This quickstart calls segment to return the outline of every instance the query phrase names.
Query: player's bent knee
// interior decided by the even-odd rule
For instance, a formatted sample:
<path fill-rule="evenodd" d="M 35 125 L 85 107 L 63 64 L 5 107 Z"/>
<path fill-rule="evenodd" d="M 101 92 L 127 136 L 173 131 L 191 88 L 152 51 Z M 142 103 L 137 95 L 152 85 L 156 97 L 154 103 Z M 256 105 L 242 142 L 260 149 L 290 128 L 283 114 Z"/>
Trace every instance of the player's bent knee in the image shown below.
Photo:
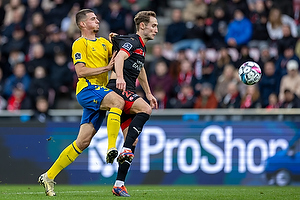
<path fill-rule="evenodd" d="M 149 106 L 148 106 L 142 111 L 144 112 L 150 115 L 151 115 L 152 111 L 152 108 Z"/>

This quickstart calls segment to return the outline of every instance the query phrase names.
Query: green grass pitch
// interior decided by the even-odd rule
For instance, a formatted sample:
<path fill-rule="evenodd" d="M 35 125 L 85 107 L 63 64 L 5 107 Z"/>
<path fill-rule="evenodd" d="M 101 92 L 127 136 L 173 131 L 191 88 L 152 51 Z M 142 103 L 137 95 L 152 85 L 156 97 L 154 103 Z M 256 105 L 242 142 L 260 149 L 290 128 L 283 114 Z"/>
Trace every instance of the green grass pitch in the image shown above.
<path fill-rule="evenodd" d="M 166 199 L 175 200 L 192 200 L 196 199 L 207 200 L 255 200 L 259 199 L 266 200 L 296 200 L 300 199 L 300 187 L 294 186 L 283 187 L 269 186 L 204 186 L 200 185 L 186 186 L 176 186 L 148 185 L 128 185 L 127 187 L 128 191 L 131 196 L 130 199 L 137 199 L 162 200 Z M 102 185 L 87 185 L 83 186 L 75 185 L 56 185 L 55 190 L 57 197 L 46 197 L 42 186 L 36 185 L 10 185 L 0 184 L 0 200 L 41 200 L 45 199 L 66 200 L 79 200 L 118 199 L 122 197 L 113 196 L 111 192 L 112 186 Z"/>

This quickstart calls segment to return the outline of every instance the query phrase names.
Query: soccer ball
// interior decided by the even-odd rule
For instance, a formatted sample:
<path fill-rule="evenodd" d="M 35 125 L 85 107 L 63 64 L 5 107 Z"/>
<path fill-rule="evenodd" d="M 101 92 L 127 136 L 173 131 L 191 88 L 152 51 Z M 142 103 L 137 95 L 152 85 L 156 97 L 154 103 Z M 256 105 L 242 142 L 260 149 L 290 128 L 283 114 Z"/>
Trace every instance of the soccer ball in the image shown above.
<path fill-rule="evenodd" d="M 262 74 L 260 66 L 256 63 L 252 61 L 248 61 L 244 63 L 240 66 L 238 73 L 239 73 L 239 77 L 242 82 L 247 85 L 251 85 L 255 84 L 260 81 Z"/>

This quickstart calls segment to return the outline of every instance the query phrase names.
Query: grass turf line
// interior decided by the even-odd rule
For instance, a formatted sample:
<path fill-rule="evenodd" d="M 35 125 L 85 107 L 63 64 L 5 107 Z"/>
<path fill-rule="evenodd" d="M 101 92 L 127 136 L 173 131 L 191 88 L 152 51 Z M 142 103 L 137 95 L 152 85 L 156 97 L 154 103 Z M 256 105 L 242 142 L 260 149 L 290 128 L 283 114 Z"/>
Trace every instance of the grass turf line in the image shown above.
<path fill-rule="evenodd" d="M 208 200 L 254 200 L 258 199 L 267 200 L 291 200 L 300 199 L 300 187 L 294 186 L 281 187 L 271 186 L 206 186 L 198 185 L 200 186 L 191 185 L 180 186 L 144 185 L 128 185 L 127 188 L 131 199 L 135 199 L 164 200 L 164 199 L 187 200 L 201 199 Z M 40 200 L 53 198 L 56 200 L 77 200 L 116 199 L 120 197 L 113 196 L 111 190 L 113 186 L 101 185 L 56 185 L 55 190 L 57 197 L 49 197 L 45 196 L 43 187 L 38 185 L 8 185 L 0 184 L 0 200 Z"/>

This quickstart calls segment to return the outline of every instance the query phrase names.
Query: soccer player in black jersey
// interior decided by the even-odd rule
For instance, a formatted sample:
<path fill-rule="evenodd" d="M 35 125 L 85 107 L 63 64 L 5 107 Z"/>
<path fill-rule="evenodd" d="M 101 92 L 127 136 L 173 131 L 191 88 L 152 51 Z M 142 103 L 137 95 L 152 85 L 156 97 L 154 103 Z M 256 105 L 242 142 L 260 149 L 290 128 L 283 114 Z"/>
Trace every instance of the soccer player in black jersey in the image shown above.
<path fill-rule="evenodd" d="M 121 96 L 122 96 L 125 101 L 125 105 L 121 119 L 121 127 L 123 131 L 125 140 L 122 151 L 118 157 L 119 166 L 117 178 L 114 186 L 112 190 L 113 194 L 120 196 L 130 196 L 127 191 L 124 185 L 125 178 L 131 163 L 134 156 L 134 151 L 138 137 L 141 132 L 144 125 L 149 118 L 153 108 L 157 109 L 157 100 L 152 94 L 148 82 L 146 72 L 144 66 L 146 50 L 145 44 L 149 40 L 153 40 L 158 31 L 158 25 L 155 12 L 151 11 L 142 11 L 137 13 L 134 19 L 137 31 L 136 34 L 123 35 L 119 35 L 112 37 L 113 46 L 113 50 L 119 51 L 118 52 L 115 58 L 115 73 L 113 72 L 107 87 L 113 90 Z M 139 97 L 136 93 L 136 80 L 138 79 L 150 103 L 150 105 L 142 98 Z"/>

